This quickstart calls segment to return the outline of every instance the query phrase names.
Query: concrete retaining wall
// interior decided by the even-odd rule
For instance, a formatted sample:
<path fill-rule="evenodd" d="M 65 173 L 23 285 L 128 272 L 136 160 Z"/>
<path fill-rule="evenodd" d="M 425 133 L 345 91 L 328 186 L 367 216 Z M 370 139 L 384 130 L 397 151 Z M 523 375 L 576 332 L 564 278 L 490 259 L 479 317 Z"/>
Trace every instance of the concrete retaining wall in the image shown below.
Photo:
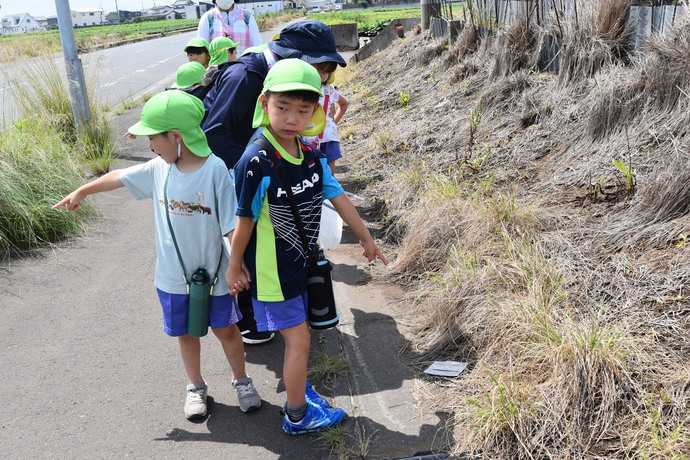
<path fill-rule="evenodd" d="M 342 24 L 332 24 L 330 27 L 335 37 L 336 45 L 337 49 L 342 50 L 355 50 L 359 49 L 359 45 L 358 28 L 357 23 L 346 23 Z"/>
<path fill-rule="evenodd" d="M 421 18 L 404 18 L 402 19 L 393 19 L 388 25 L 357 52 L 351 59 L 355 62 L 359 62 L 385 49 L 395 40 L 399 39 L 397 27 L 403 26 L 403 34 L 408 34 L 421 23 Z"/>

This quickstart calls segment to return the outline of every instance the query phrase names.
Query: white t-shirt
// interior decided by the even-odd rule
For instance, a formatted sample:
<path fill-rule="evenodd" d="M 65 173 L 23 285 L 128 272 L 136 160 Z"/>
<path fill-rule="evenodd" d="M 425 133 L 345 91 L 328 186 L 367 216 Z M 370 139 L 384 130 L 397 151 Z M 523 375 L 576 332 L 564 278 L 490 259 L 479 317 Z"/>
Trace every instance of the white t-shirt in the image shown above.
<path fill-rule="evenodd" d="M 326 115 L 326 125 L 320 139 L 319 136 L 302 136 L 306 141 L 315 145 L 326 142 L 339 141 L 337 126 L 332 117 L 331 112 L 335 113 L 338 107 L 338 100 L 340 96 L 338 91 L 334 85 L 324 83 L 321 88 L 322 92 L 324 96 L 320 97 L 319 102 L 323 108 Z M 326 97 L 328 97 L 328 107 L 325 106 Z"/>
<path fill-rule="evenodd" d="M 339 141 L 337 126 L 332 117 L 331 112 L 335 113 L 338 107 L 338 100 L 340 96 L 338 91 L 333 84 L 325 84 L 321 86 L 324 96 L 320 98 L 320 102 L 324 108 L 326 114 L 327 122 L 321 140 L 323 142 Z M 328 98 L 328 103 L 329 107 L 325 107 L 325 101 L 327 96 Z"/>
<path fill-rule="evenodd" d="M 188 294 L 182 275 L 182 270 L 171 235 L 166 217 L 167 209 L 186 270 L 187 281 L 197 268 L 205 268 L 213 279 L 222 252 L 223 257 L 213 295 L 222 295 L 230 293 L 225 278 L 229 259 L 227 250 L 222 240 L 223 236 L 235 228 L 237 203 L 233 180 L 222 160 L 212 154 L 200 169 L 192 173 L 181 173 L 175 165 L 168 165 L 159 157 L 121 171 L 121 181 L 136 200 L 153 198 L 157 255 L 154 285 L 159 289 L 170 294 Z M 164 184 L 170 169 L 167 190 L 168 204 L 166 208 L 164 197 Z"/>

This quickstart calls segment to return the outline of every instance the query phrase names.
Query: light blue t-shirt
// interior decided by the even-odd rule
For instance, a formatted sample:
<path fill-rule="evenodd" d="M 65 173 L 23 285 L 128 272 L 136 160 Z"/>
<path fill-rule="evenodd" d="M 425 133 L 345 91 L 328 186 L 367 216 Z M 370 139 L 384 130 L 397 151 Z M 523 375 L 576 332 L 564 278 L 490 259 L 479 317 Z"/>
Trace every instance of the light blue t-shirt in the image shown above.
<path fill-rule="evenodd" d="M 200 169 L 192 173 L 182 173 L 174 164 L 170 166 L 159 157 L 121 171 L 121 181 L 136 200 L 153 198 L 157 257 L 154 283 L 157 288 L 170 294 L 188 294 L 182 275 L 182 269 L 173 242 L 166 217 L 167 209 L 186 270 L 187 281 L 197 268 L 205 268 L 213 279 L 222 252 L 223 257 L 213 295 L 222 295 L 230 293 L 225 278 L 229 259 L 226 247 L 222 240 L 223 236 L 235 228 L 237 203 L 233 181 L 223 161 L 211 154 Z M 166 209 L 163 190 L 168 171 L 170 175 L 167 188 L 168 204 Z"/>

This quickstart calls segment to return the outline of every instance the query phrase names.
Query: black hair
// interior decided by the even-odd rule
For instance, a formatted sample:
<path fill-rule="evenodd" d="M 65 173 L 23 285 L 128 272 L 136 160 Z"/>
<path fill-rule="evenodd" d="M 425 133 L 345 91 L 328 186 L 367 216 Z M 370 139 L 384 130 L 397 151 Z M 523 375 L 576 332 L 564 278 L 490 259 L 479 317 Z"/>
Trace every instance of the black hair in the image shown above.
<path fill-rule="evenodd" d="M 319 94 L 313 91 L 305 90 L 295 90 L 291 91 L 287 91 L 274 94 L 283 94 L 289 97 L 302 100 L 306 102 L 315 104 L 318 103 L 320 97 Z M 266 98 L 269 98 L 273 93 L 269 89 L 265 93 Z"/>
<path fill-rule="evenodd" d="M 327 62 L 322 62 L 314 65 L 317 69 L 317 70 L 325 72 L 330 73 L 334 72 L 337 69 L 338 65 L 336 62 L 330 61 L 325 61 Z"/>
<path fill-rule="evenodd" d="M 191 54 L 201 54 L 205 53 L 209 55 L 210 55 L 208 50 L 206 47 L 202 47 L 188 46 L 186 49 L 186 53 Z"/>

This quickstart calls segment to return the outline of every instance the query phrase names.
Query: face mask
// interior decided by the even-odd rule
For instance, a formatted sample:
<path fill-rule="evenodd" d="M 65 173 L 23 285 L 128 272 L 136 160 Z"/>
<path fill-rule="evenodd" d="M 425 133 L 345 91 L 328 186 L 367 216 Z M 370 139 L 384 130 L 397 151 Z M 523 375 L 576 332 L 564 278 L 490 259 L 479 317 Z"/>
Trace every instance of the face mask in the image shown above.
<path fill-rule="evenodd" d="M 233 6 L 234 2 L 233 0 L 216 0 L 216 5 L 221 9 L 225 10 L 229 10 Z"/>

